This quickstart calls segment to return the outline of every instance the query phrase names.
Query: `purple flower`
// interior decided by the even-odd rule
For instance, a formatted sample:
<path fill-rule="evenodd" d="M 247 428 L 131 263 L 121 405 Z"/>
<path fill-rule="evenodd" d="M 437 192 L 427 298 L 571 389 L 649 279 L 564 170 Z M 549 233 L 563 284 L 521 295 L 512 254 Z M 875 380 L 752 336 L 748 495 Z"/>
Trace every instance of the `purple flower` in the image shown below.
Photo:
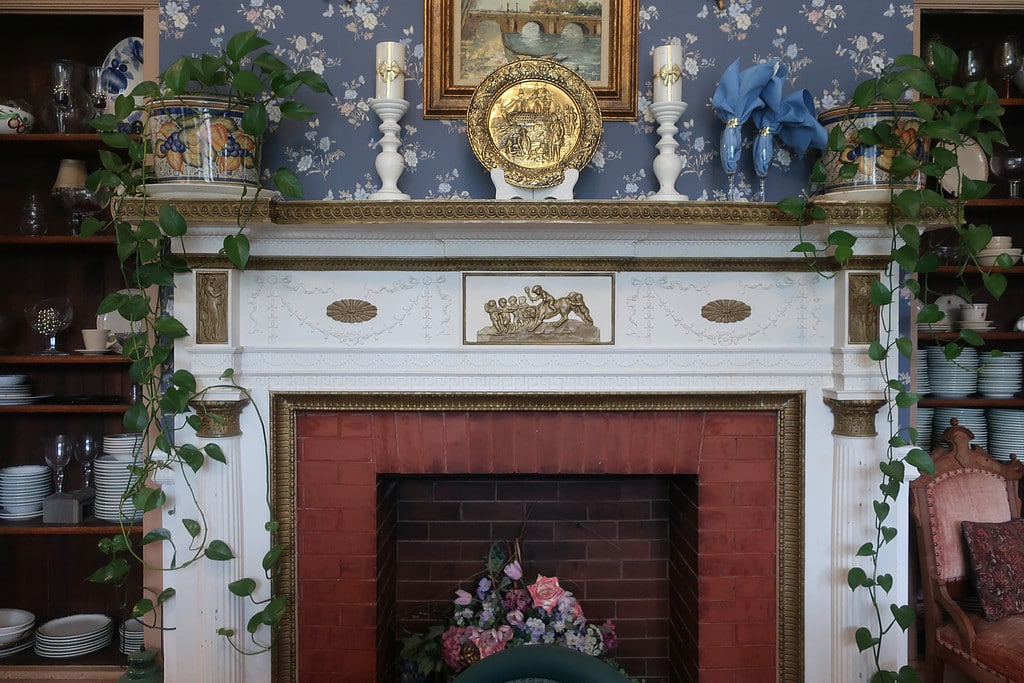
<path fill-rule="evenodd" d="M 521 566 L 518 560 L 514 560 L 514 561 L 506 565 L 503 570 L 504 574 L 514 581 L 521 579 L 523 574 Z"/>
<path fill-rule="evenodd" d="M 465 606 L 470 604 L 472 600 L 472 595 L 464 590 L 460 589 L 455 592 L 457 596 L 453 603 L 460 606 Z"/>
<path fill-rule="evenodd" d="M 508 623 L 514 626 L 517 626 L 523 623 L 524 619 L 523 613 L 519 610 L 511 610 L 506 615 L 506 619 Z"/>
<path fill-rule="evenodd" d="M 477 589 L 477 596 L 480 600 L 484 600 L 488 591 L 490 590 L 491 586 L 491 582 L 488 577 L 484 577 L 480 579 Z"/>

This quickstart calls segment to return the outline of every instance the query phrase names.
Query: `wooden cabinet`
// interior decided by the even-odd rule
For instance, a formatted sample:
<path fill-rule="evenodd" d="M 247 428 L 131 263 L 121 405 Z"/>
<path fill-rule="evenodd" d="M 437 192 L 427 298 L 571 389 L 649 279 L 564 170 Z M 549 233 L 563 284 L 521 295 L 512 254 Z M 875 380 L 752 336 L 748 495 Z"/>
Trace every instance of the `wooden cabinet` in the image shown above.
<path fill-rule="evenodd" d="M 105 294 L 124 287 L 112 236 L 85 238 L 72 234 L 66 210 L 50 192 L 62 159 L 82 159 L 90 170 L 98 166 L 99 136 L 87 133 L 65 134 L 34 132 L 23 135 L 0 135 L 0 324 L 15 323 L 9 339 L 0 339 L 0 374 L 26 374 L 34 396 L 47 396 L 24 405 L 0 405 L 0 467 L 43 462 L 40 439 L 48 434 L 123 433 L 121 419 L 129 401 L 128 361 L 122 355 L 85 355 L 73 352 L 82 346 L 81 329 L 96 327 L 96 308 Z M 105 613 L 115 619 L 115 642 L 103 651 L 76 657 L 46 659 L 29 651 L 0 659 L 0 680 L 66 679 L 115 680 L 127 659 L 119 652 L 116 625 L 127 616 L 126 610 L 142 593 L 142 571 L 135 568 L 125 590 L 86 581 L 87 575 L 107 562 L 96 546 L 100 538 L 116 533 L 119 525 L 88 515 L 82 523 L 70 525 L 43 524 L 41 518 L 0 521 L 0 606 L 31 610 L 38 623 L 72 614 Z M 88 65 L 100 65 L 113 45 L 127 36 L 145 37 L 146 76 L 156 74 L 158 3 L 154 0 L 57 1 L 46 3 L 0 0 L 0 41 L 9 57 L 0 64 L 0 100 L 18 98 L 37 106 L 48 95 L 50 62 L 63 57 Z M 53 296 L 69 297 L 75 310 L 70 328 L 58 334 L 59 347 L 70 355 L 38 356 L 45 339 L 28 325 L 23 309 L 39 300 Z M 44 235 L 25 235 L 19 229 L 19 214 L 31 194 L 40 195 L 48 219 Z M 74 490 L 81 485 L 80 468 L 73 461 L 66 469 L 65 490 Z"/>

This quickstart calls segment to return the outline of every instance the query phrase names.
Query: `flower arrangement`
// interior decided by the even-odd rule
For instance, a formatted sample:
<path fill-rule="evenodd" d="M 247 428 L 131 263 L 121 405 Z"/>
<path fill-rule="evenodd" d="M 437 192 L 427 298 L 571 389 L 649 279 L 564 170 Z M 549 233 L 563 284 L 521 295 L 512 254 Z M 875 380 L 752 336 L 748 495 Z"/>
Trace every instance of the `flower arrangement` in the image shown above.
<path fill-rule="evenodd" d="M 517 546 L 513 556 L 502 543 L 494 543 L 489 550 L 485 575 L 479 579 L 474 592 L 458 589 L 443 621 L 421 634 L 404 637 L 401 655 L 401 680 L 405 683 L 423 681 L 432 676 L 453 676 L 479 660 L 510 647 L 542 643 L 561 645 L 598 658 L 619 668 L 609 655 L 618 645 L 613 623 L 609 619 L 600 625 L 588 622 L 579 602 L 573 594 L 560 586 L 558 577 L 538 575 L 533 583 L 525 584 Z"/>

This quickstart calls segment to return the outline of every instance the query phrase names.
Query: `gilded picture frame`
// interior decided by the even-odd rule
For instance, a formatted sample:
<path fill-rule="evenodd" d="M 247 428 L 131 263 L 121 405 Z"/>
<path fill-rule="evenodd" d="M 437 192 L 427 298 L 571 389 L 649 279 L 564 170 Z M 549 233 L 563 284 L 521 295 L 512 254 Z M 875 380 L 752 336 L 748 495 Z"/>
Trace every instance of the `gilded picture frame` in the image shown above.
<path fill-rule="evenodd" d="M 637 80 L 638 0 L 599 0 L 601 16 L 530 12 L 522 7 L 532 5 L 531 0 L 424 0 L 425 47 L 423 89 L 423 114 L 425 118 L 466 119 L 469 102 L 476 87 L 491 71 L 516 59 L 530 57 L 550 57 L 577 71 L 585 78 L 597 97 L 604 120 L 636 120 L 638 115 Z"/>

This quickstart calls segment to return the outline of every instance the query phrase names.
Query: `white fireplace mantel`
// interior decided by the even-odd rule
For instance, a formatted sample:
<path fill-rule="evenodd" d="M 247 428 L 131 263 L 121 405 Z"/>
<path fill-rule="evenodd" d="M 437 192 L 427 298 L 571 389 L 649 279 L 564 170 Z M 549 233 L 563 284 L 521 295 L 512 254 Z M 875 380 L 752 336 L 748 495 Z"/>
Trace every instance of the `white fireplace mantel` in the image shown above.
<path fill-rule="evenodd" d="M 863 277 L 881 277 L 891 245 L 881 205 L 830 204 L 831 221 L 801 229 L 772 205 L 743 203 L 567 202 L 261 202 L 247 231 L 252 244 L 250 268 L 240 273 L 215 255 L 234 226 L 235 206 L 211 201 L 187 201 L 178 206 L 191 224 L 184 246 L 197 270 L 176 278 L 175 315 L 195 333 L 203 304 L 196 290 L 196 273 L 221 273 L 228 284 L 225 340 L 201 344 L 194 334 L 177 342 L 175 367 L 192 371 L 203 385 L 214 385 L 224 368 L 234 367 L 238 381 L 252 391 L 256 408 L 267 416 L 272 392 L 420 392 L 621 393 L 802 392 L 805 396 L 803 626 L 805 680 L 858 680 L 869 663 L 857 654 L 852 635 L 860 610 L 844 581 L 872 506 L 846 504 L 874 496 L 876 467 L 889 433 L 883 409 L 876 419 L 877 436 L 834 435 L 829 401 L 872 401 L 882 397 L 882 376 L 867 355 L 867 340 L 852 339 L 877 312 L 864 313 Z M 612 273 L 615 343 L 602 345 L 468 345 L 462 321 L 466 314 L 464 275 L 474 273 Z M 215 634 L 222 613 L 184 597 L 198 593 L 206 578 L 199 567 L 173 576 L 179 597 L 168 610 L 163 644 L 168 682 L 212 680 L 203 672 L 230 672 L 231 681 L 270 682 L 270 657 L 238 658 Z M 243 415 L 239 457 L 261 460 L 235 470 L 237 498 L 215 509 L 237 511 L 243 548 L 237 553 L 249 577 L 263 574 L 258 564 L 267 545 L 261 426 L 250 408 Z M 821 242 L 837 226 L 858 236 L 857 257 L 847 270 L 827 279 L 791 247 L 801 241 Z M 357 324 L 340 323 L 325 315 L 326 305 L 341 299 L 362 299 L 377 306 L 377 317 Z M 725 323 L 701 318 L 701 307 L 713 300 L 736 300 L 751 306 L 748 318 Z M 905 547 L 890 558 L 894 577 L 907 577 Z M 886 655 L 895 664 L 907 660 L 904 642 Z M 893 591 L 893 600 L 905 600 L 906 582 Z M 163 521 L 170 529 L 187 509 Z"/>

